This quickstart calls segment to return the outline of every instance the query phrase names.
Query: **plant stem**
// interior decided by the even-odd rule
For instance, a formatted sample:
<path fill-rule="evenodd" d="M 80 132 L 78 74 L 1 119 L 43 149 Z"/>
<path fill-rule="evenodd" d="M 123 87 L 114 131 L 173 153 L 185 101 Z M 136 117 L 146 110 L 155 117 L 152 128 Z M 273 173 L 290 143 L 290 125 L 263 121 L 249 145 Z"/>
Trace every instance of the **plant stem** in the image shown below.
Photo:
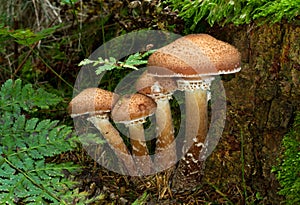
<path fill-rule="evenodd" d="M 22 170 L 18 168 L 6 158 L 4 158 L 5 162 L 11 166 L 12 167 L 19 172 L 32 183 L 39 188 L 43 190 L 48 194 L 59 202 L 64 204 L 67 205 L 65 201 L 62 200 L 56 196 L 52 193 L 47 190 L 44 186 L 35 182 L 27 173 Z"/>
<path fill-rule="evenodd" d="M 35 51 L 31 49 L 38 57 L 44 64 L 47 68 L 51 70 L 51 72 L 52 72 L 61 80 L 67 85 L 71 88 L 76 90 L 76 88 L 75 88 L 58 74 L 45 60 Z"/>

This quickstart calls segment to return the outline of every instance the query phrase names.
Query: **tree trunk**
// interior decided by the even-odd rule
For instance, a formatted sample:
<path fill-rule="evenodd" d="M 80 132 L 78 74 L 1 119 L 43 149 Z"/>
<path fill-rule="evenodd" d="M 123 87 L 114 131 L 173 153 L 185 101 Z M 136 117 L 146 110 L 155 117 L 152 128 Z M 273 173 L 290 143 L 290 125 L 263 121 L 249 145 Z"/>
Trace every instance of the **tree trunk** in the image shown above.
<path fill-rule="evenodd" d="M 204 182 L 214 183 L 224 193 L 232 196 L 236 193 L 236 199 L 229 199 L 237 203 L 245 203 L 246 197 L 250 202 L 256 200 L 263 204 L 279 204 L 282 199 L 277 193 L 279 186 L 274 175 L 271 171 L 272 167 L 278 164 L 277 158 L 280 156 L 282 139 L 292 123 L 295 111 L 300 111 L 300 27 L 286 23 L 279 24 L 258 26 L 253 24 L 240 27 L 231 26 L 211 29 L 207 32 L 218 39 L 226 41 L 237 47 L 242 54 L 242 70 L 234 76 L 223 76 L 227 100 L 227 111 L 226 124 L 223 136 L 213 154 L 207 159 L 204 177 Z M 243 192 L 244 199 L 240 199 Z"/>

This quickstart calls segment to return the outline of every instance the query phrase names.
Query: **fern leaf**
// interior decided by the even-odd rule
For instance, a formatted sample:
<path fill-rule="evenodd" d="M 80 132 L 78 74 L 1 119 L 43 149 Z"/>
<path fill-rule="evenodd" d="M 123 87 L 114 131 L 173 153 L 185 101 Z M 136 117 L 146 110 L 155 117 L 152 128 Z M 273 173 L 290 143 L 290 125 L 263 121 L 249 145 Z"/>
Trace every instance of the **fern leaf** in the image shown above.
<path fill-rule="evenodd" d="M 71 150 L 75 148 L 76 138 L 72 137 L 72 128 L 67 126 L 58 125 L 59 121 L 43 120 L 36 118 L 29 119 L 20 113 L 31 113 L 38 109 L 44 109 L 56 104 L 62 99 L 41 89 L 36 90 L 29 84 L 23 86 L 21 80 L 12 81 L 8 80 L 0 87 L 0 202 L 7 204 L 50 204 L 68 204 L 65 200 L 64 195 L 72 196 L 71 187 L 76 183 L 65 178 L 64 171 L 71 173 L 78 170 L 78 166 L 71 163 L 53 164 L 46 162 L 47 157 L 51 157 Z"/>
<path fill-rule="evenodd" d="M 23 130 L 25 126 L 25 116 L 23 115 L 17 118 L 16 119 L 16 120 L 13 126 L 13 130 L 15 131 L 19 130 Z"/>
<path fill-rule="evenodd" d="M 2 178 L 7 178 L 14 174 L 16 170 L 12 168 L 6 163 L 2 163 L 1 167 L 0 168 L 1 169 L 0 176 Z"/>
<path fill-rule="evenodd" d="M 50 107 L 49 106 L 55 105 L 62 101 L 62 98 L 59 97 L 54 94 L 49 93 L 45 91 L 46 90 L 39 88 L 41 89 L 38 89 L 36 94 L 33 99 L 34 101 L 34 105 L 37 106 L 42 109 L 46 109 Z"/>
<path fill-rule="evenodd" d="M 49 93 L 42 89 L 35 90 L 31 84 L 22 85 L 22 81 L 20 80 L 13 81 L 10 79 L 5 82 L 1 87 L 0 94 L 0 110 L 4 111 L 15 112 L 21 109 L 28 112 L 33 112 L 37 110 L 37 108 L 46 109 L 50 106 L 56 105 L 58 103 L 63 99 L 53 94 Z"/>
<path fill-rule="evenodd" d="M 69 190 L 74 183 L 64 178 L 63 170 L 67 170 L 71 172 L 78 170 L 78 167 L 70 163 L 56 164 L 46 163 L 45 161 L 46 157 L 55 155 L 73 149 L 72 143 L 65 140 L 72 132 L 71 128 L 66 126 L 57 126 L 58 122 L 56 121 L 44 120 L 40 121 L 36 118 L 26 120 L 24 116 L 20 116 L 16 119 L 11 115 L 7 115 L 12 121 L 12 123 L 8 123 L 8 132 L 11 132 L 13 135 L 0 135 L 2 145 L 0 144 L 1 155 L 0 160 L 0 201 L 5 200 L 10 200 L 19 198 L 23 201 L 32 202 L 28 197 L 35 198 L 41 195 L 43 199 L 38 199 L 45 202 L 45 200 L 60 203 L 62 199 L 55 197 L 62 189 L 64 187 L 63 191 Z"/>
<path fill-rule="evenodd" d="M 29 120 L 26 122 L 25 132 L 26 130 L 26 132 L 30 132 L 34 131 L 36 126 L 39 119 L 37 118 L 33 118 Z"/>

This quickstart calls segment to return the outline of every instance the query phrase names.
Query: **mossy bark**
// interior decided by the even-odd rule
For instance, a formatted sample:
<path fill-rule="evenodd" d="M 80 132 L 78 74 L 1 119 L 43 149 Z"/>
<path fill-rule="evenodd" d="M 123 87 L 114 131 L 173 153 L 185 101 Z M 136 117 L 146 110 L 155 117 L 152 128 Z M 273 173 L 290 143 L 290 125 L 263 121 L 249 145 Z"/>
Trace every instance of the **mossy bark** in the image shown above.
<path fill-rule="evenodd" d="M 211 29 L 207 32 L 219 39 L 226 41 L 236 46 L 242 54 L 242 71 L 232 76 L 223 77 L 227 100 L 227 117 L 225 129 L 222 138 L 213 154 L 207 159 L 203 181 L 215 184 L 224 193 L 230 195 L 236 193 L 236 199 L 229 199 L 238 203 L 252 202 L 256 201 L 263 204 L 279 204 L 282 199 L 277 193 L 279 186 L 274 175 L 271 171 L 272 166 L 278 165 L 277 159 L 280 155 L 282 139 L 292 122 L 295 112 L 300 110 L 300 27 L 295 25 L 281 23 L 283 24 L 265 25 L 261 26 L 249 25 L 238 27 L 231 26 Z M 245 193 L 242 201 L 241 193 Z M 243 184 L 243 174 L 246 178 Z"/>

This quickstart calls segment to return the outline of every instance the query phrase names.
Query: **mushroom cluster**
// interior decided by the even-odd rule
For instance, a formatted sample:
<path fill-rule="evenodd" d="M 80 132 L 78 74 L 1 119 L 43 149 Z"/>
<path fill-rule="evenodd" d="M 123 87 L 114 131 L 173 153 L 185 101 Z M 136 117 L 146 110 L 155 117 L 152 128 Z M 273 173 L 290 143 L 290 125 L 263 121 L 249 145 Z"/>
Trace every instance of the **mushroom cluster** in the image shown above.
<path fill-rule="evenodd" d="M 240 54 L 237 49 L 227 43 L 218 40 L 206 34 L 191 34 L 180 38 L 156 51 L 149 57 L 147 69 L 139 78 L 135 84 L 136 93 L 120 96 L 108 91 L 98 88 L 89 88 L 84 90 L 69 103 L 69 111 L 72 117 L 87 115 L 87 119 L 99 130 L 117 156 L 120 162 L 124 164 L 129 175 L 147 175 L 165 170 L 173 166 L 180 160 L 173 176 L 172 185 L 174 189 L 190 188 L 196 186 L 201 178 L 203 163 L 199 158 L 201 152 L 205 151 L 205 140 L 208 130 L 208 101 L 210 97 L 210 86 L 216 75 L 234 73 L 240 71 Z M 171 109 L 169 101 L 176 90 L 183 91 L 185 96 L 185 129 L 184 144 L 179 154 L 176 145 Z M 155 115 L 156 123 L 156 137 L 155 156 L 153 160 L 149 154 L 144 132 L 143 124 L 150 115 Z M 128 129 L 128 135 L 130 139 L 131 149 L 126 145 L 118 132 L 110 122 L 111 119 L 116 123 L 123 123 Z"/>
<path fill-rule="evenodd" d="M 194 188 L 200 181 L 202 173 L 203 161 L 199 160 L 200 153 L 204 151 L 206 146 L 204 143 L 208 129 L 208 111 L 207 102 L 210 98 L 209 88 L 216 75 L 234 73 L 240 71 L 241 56 L 237 49 L 229 44 L 216 39 L 209 35 L 205 34 L 190 34 L 179 39 L 159 49 L 150 56 L 148 60 L 148 72 L 155 77 L 170 77 L 176 79 L 178 89 L 184 91 L 185 95 L 185 107 L 186 111 L 185 128 L 185 139 L 182 151 L 182 157 L 174 175 L 173 186 L 174 190 Z"/>

